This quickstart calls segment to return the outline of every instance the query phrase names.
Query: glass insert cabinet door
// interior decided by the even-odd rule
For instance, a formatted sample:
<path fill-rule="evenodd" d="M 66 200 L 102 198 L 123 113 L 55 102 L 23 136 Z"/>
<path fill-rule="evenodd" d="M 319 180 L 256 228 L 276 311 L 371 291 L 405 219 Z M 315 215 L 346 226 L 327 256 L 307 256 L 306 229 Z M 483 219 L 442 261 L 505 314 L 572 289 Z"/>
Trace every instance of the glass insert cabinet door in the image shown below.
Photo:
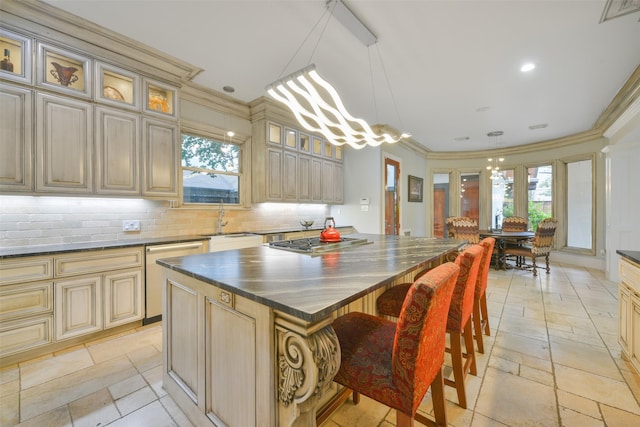
<path fill-rule="evenodd" d="M 78 96 L 87 97 L 91 97 L 92 81 L 92 62 L 89 58 L 59 49 L 55 47 L 42 43 L 38 43 L 38 73 L 37 84 L 40 86 Z"/>
<path fill-rule="evenodd" d="M 144 85 L 145 91 L 144 100 L 144 109 L 145 111 L 156 115 L 177 117 L 177 89 L 153 80 L 144 79 Z"/>
<path fill-rule="evenodd" d="M 102 102 L 130 109 L 139 109 L 139 77 L 135 74 L 97 61 L 96 66 L 96 99 Z"/>

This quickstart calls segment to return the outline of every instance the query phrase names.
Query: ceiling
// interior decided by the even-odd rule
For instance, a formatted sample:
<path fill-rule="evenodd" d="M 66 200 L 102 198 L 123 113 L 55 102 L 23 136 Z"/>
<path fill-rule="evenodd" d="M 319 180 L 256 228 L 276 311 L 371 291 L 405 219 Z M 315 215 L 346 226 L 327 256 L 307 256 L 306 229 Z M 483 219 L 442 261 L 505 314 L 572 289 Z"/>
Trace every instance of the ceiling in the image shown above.
<path fill-rule="evenodd" d="M 222 92 L 224 86 L 234 87 L 233 97 L 248 102 L 266 95 L 265 86 L 314 62 L 320 75 L 334 85 L 350 113 L 373 124 L 385 124 L 413 135 L 413 139 L 433 151 L 464 151 L 515 146 L 562 137 L 589 130 L 640 63 L 640 13 L 636 12 L 599 24 L 606 0 L 525 1 L 344 0 L 347 5 L 377 37 L 377 43 L 367 47 L 332 16 L 326 13 L 325 0 L 196 0 L 46 0 L 50 4 L 132 38 L 203 69 L 192 81 Z M 534 62 L 537 68 L 525 74 L 519 70 L 524 62 Z M 487 133 L 498 130 L 505 132 L 500 139 L 487 137 Z M 528 127 L 547 123 L 547 128 L 532 130 Z"/>

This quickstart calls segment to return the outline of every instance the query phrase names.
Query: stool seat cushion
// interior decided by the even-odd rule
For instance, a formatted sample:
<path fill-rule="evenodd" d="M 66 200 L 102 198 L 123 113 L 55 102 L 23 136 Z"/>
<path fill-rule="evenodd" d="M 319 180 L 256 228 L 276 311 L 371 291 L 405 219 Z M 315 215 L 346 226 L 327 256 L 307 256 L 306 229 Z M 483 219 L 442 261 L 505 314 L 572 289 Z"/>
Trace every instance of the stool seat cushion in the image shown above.
<path fill-rule="evenodd" d="M 393 286 L 387 290 L 377 298 L 376 302 L 379 315 L 384 315 L 396 317 L 399 317 L 404 300 L 411 284 L 409 283 L 404 283 Z"/>

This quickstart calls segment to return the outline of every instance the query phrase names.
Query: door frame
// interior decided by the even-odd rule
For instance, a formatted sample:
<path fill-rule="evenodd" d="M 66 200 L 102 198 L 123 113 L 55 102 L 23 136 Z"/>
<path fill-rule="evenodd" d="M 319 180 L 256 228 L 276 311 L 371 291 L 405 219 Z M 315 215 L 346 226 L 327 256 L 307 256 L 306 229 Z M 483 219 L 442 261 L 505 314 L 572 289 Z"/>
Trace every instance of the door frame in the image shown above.
<path fill-rule="evenodd" d="M 402 215 L 403 211 L 402 206 L 403 201 L 402 194 L 402 188 L 404 188 L 402 177 L 402 171 L 403 167 L 401 158 L 384 151 L 382 152 L 381 167 L 382 171 L 381 200 L 381 234 L 384 235 L 386 231 L 385 223 L 386 217 L 385 187 L 386 181 L 386 158 L 397 163 L 398 163 L 398 186 L 397 191 L 398 227 L 397 231 L 399 234 L 402 227 Z"/>

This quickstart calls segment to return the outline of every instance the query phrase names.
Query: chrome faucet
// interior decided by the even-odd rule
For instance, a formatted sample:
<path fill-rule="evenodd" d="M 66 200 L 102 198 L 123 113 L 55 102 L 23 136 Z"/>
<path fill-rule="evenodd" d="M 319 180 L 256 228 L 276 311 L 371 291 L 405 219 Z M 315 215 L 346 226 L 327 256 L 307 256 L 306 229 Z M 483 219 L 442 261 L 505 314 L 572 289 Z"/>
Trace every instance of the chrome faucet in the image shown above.
<path fill-rule="evenodd" d="M 217 234 L 223 234 L 223 230 L 222 232 L 223 227 L 227 225 L 229 221 L 223 221 L 223 220 L 225 213 L 224 208 L 223 199 L 220 199 L 219 210 L 218 215 L 217 226 Z"/>

